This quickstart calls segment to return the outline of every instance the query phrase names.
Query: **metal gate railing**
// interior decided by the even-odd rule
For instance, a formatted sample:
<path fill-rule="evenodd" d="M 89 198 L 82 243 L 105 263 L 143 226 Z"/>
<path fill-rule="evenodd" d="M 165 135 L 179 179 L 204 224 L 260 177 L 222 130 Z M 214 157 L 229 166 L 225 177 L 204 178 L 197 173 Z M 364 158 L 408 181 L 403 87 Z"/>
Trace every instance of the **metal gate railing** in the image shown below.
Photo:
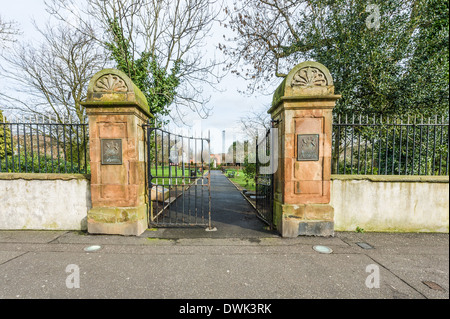
<path fill-rule="evenodd" d="M 388 117 L 363 115 L 342 118 L 339 114 L 337 121 L 333 123 L 332 174 L 396 175 L 427 175 L 444 176 L 449 174 L 449 152 L 450 148 L 449 137 L 449 121 L 448 116 L 442 115 L 431 117 L 427 119 L 398 115 L 394 117 Z"/>
<path fill-rule="evenodd" d="M 256 206 L 257 216 L 272 228 L 273 226 L 273 208 L 274 186 L 274 179 L 273 171 L 270 169 L 271 165 L 270 161 L 273 160 L 273 154 L 271 154 L 270 135 L 272 130 L 268 129 L 265 136 L 261 141 L 256 143 Z M 265 171 L 264 168 L 268 168 Z"/>
<path fill-rule="evenodd" d="M 186 137 L 166 131 L 160 128 L 152 127 L 151 124 L 143 125 L 146 138 L 147 156 L 148 199 L 152 202 L 149 219 L 149 226 L 164 227 L 206 226 L 211 230 L 211 189 L 210 166 L 210 138 Z"/>

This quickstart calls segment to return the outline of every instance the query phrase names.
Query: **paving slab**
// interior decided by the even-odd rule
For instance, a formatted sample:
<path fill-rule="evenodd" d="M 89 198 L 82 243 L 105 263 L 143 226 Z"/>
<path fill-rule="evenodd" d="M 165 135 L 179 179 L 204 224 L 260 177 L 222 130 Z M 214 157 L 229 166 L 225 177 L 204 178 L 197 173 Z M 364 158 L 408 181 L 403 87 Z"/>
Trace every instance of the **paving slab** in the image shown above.
<path fill-rule="evenodd" d="M 46 231 L 36 230 L 0 230 L 0 243 L 13 242 L 19 242 L 24 243 L 22 242 L 37 243 L 47 243 L 52 241 L 56 239 L 63 234 L 67 233 L 67 231 L 50 231 L 44 230 Z"/>
<path fill-rule="evenodd" d="M 397 254 L 388 256 L 384 255 L 370 256 L 374 261 L 384 266 L 383 267 L 403 281 L 407 283 L 417 291 L 427 298 L 435 299 L 436 298 L 449 298 L 449 260 L 448 255 L 442 254 L 428 254 L 417 254 L 411 255 Z M 432 289 L 423 282 L 432 282 L 438 285 L 438 287 L 442 287 L 442 289 Z"/>
<path fill-rule="evenodd" d="M 20 252 L 12 251 L 0 251 L 0 265 L 9 261 L 25 253 L 27 252 L 23 252 L 19 251 Z"/>
<path fill-rule="evenodd" d="M 177 299 L 192 298 L 227 298 L 231 299 L 250 298 L 265 298 L 269 299 L 288 298 L 424 298 L 416 290 L 383 268 L 380 273 L 381 280 L 380 289 L 370 289 L 366 287 L 366 266 L 374 262 L 365 255 L 361 255 L 277 254 L 205 254 L 201 248 L 194 251 L 179 251 L 164 255 L 148 253 L 143 255 L 135 254 L 79 253 L 31 252 L 0 266 L 1 274 L 7 274 L 0 277 L 0 298 L 173 298 Z M 69 289 L 66 285 L 66 281 L 71 273 L 66 271 L 69 265 L 75 265 L 79 268 L 80 288 Z"/>
<path fill-rule="evenodd" d="M 227 299 L 255 298 L 260 299 L 300 299 L 304 298 L 331 299 L 395 299 L 399 298 L 416 299 L 448 299 L 448 235 L 388 234 L 366 234 L 338 233 L 334 238 L 301 237 L 288 239 L 279 238 L 191 238 L 169 239 L 115 236 L 94 236 L 76 232 L 67 232 L 59 235 L 36 232 L 32 241 L 28 234 L 23 236 L 16 234 L 16 241 L 0 243 L 0 298 L 108 298 L 158 299 L 162 298 Z M 379 272 L 379 288 L 369 288 L 366 283 L 370 274 L 367 267 L 377 267 Z M 68 288 L 66 282 L 71 274 L 70 265 L 78 267 L 80 288 Z M 321 254 L 313 250 L 313 246 L 321 244 L 333 249 L 332 254 Z M 375 245 L 374 249 L 366 250 L 354 244 L 360 241 L 365 241 Z M 431 289 L 422 281 L 431 281 L 441 286 L 443 290 Z M 87 252 L 83 249 L 93 244 L 102 246 L 97 252 Z M 393 244 L 403 249 L 401 255 L 384 247 Z M 432 242 L 436 243 L 435 249 L 430 252 L 428 248 Z M 17 238 L 23 238 L 24 242 L 18 242 Z M 408 252 L 407 247 L 415 249 Z"/>

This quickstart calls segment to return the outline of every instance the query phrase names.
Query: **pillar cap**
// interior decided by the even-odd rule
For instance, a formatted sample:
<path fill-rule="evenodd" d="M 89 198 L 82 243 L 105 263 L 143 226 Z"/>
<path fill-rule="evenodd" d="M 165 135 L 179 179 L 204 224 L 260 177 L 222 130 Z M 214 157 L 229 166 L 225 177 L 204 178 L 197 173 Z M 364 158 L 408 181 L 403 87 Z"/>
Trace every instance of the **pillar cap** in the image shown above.
<path fill-rule="evenodd" d="M 133 106 L 137 107 L 147 115 L 153 118 L 146 97 L 142 92 L 131 80 L 125 73 L 119 70 L 110 68 L 112 69 L 104 69 L 96 73 L 91 79 L 88 86 L 86 101 L 81 103 L 84 107 L 106 107 L 129 106 Z"/>
<path fill-rule="evenodd" d="M 309 100 L 314 99 L 337 100 L 341 95 L 334 95 L 334 85 L 332 77 L 328 69 L 320 63 L 312 61 L 307 61 L 299 64 L 292 69 L 275 91 L 273 96 L 272 107 L 269 111 L 269 114 L 273 110 L 284 100 Z"/>

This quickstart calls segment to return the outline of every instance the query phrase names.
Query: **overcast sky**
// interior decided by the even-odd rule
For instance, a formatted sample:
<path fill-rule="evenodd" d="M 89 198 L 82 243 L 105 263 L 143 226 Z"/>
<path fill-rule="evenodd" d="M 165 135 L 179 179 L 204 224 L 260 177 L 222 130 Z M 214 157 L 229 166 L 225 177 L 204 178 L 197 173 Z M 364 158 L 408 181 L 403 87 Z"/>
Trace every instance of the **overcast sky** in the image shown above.
<path fill-rule="evenodd" d="M 192 125 L 197 128 L 200 127 L 203 132 L 203 136 L 207 136 L 208 129 L 211 133 L 211 153 L 218 153 L 222 151 L 222 131 L 226 130 L 226 148 L 232 143 L 232 136 L 231 132 L 234 127 L 236 131 L 238 119 L 253 108 L 259 110 L 269 108 L 272 98 L 273 87 L 267 95 L 258 94 L 250 97 L 240 94 L 238 90 L 244 90 L 248 84 L 245 81 L 231 74 L 224 78 L 219 86 L 222 91 L 218 92 L 205 88 L 205 92 L 207 96 L 212 96 L 208 106 L 213 108 L 211 116 L 205 120 L 201 120 L 196 116 L 192 115 L 188 121 Z M 34 29 L 31 20 L 34 18 L 39 25 L 47 20 L 48 14 L 45 10 L 44 0 L 0 0 L 0 16 L 6 21 L 14 20 L 18 23 L 23 34 L 20 36 L 30 39 L 34 39 L 39 36 Z M 223 36 L 226 30 L 218 26 L 214 28 L 212 41 L 208 41 L 209 50 L 213 56 L 216 45 L 223 40 Z M 216 54 L 221 54 L 217 49 Z"/>

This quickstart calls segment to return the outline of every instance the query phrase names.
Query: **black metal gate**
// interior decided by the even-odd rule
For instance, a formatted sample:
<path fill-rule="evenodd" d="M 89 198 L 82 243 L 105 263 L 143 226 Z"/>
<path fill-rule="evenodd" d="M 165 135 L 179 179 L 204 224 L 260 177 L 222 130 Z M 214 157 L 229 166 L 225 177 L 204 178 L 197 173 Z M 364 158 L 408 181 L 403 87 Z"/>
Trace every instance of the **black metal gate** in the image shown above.
<path fill-rule="evenodd" d="M 143 126 L 146 138 L 147 154 L 148 197 L 152 204 L 149 215 L 149 226 L 163 227 L 206 226 L 211 230 L 211 206 L 210 161 L 210 138 L 188 137 L 166 131 L 160 128 L 153 127 L 150 123 Z"/>
<path fill-rule="evenodd" d="M 263 139 L 257 142 L 256 149 L 256 206 L 257 216 L 272 228 L 273 224 L 273 208 L 274 186 L 273 164 L 274 156 L 273 152 L 271 150 L 271 141 L 273 144 L 273 139 L 271 133 L 271 129 L 268 129 Z"/>

